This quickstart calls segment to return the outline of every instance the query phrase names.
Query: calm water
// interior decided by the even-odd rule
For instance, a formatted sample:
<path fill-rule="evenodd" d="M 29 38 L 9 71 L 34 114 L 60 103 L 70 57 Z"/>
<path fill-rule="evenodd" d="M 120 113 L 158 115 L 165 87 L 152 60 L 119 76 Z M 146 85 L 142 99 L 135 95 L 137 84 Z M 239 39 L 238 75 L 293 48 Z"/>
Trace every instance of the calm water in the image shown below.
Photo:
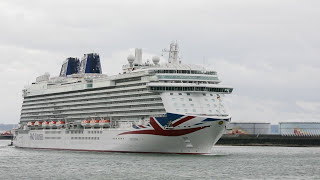
<path fill-rule="evenodd" d="M 153 154 L 110 153 L 79 152 L 71 151 L 38 150 L 22 149 L 7 146 L 10 141 L 0 140 L 0 179 L 103 179 L 172 179 L 176 180 L 181 179 L 320 179 L 320 148 L 310 147 L 246 147 L 224 146 L 215 146 L 211 155 L 175 155 Z"/>

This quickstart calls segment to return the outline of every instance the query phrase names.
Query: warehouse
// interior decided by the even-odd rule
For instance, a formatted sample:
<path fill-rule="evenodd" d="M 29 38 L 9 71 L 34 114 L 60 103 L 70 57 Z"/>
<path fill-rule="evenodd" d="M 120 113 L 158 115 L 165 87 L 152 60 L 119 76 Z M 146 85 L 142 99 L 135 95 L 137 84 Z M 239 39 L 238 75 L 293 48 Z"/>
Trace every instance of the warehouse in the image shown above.
<path fill-rule="evenodd" d="M 320 122 L 280 122 L 280 134 L 286 136 L 320 136 Z"/>
<path fill-rule="evenodd" d="M 255 135 L 262 134 L 270 134 L 270 128 L 271 124 L 269 123 L 253 123 L 250 122 L 246 123 L 230 123 L 227 127 L 226 134 L 251 134 Z"/>

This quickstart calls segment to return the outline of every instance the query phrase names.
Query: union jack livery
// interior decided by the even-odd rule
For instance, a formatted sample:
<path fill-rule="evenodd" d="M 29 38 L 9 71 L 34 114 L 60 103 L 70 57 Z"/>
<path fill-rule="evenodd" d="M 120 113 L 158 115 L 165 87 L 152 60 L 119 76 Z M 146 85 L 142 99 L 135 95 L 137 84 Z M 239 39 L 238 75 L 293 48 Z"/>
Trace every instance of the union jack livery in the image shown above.
<path fill-rule="evenodd" d="M 160 63 L 160 57 L 154 56 L 151 63 L 150 61 L 142 62 L 142 49 L 135 49 L 135 56 L 128 55 L 128 64 L 123 66 L 123 74 L 109 76 L 102 74 L 99 54 L 87 54 L 80 60 L 76 58 L 67 58 L 61 69 L 59 77 L 50 77 L 48 73 L 37 78 L 35 82 L 23 89 L 23 101 L 19 128 L 15 129 L 13 143 L 15 147 L 26 148 L 89 151 L 156 153 L 201 154 L 210 153 L 213 146 L 219 139 L 225 130 L 226 126 L 231 120 L 223 100 L 226 94 L 230 94 L 234 88 L 221 85 L 216 72 L 197 65 L 182 64 L 178 54 L 178 44 L 174 42 L 170 44 L 170 49 L 163 51 L 169 53 L 169 61 Z"/>

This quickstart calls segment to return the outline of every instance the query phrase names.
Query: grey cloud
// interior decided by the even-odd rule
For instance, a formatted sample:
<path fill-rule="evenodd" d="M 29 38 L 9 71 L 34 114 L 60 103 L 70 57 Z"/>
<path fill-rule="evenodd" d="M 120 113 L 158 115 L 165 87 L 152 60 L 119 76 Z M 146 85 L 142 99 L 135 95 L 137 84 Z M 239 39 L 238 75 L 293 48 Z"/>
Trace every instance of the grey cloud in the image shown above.
<path fill-rule="evenodd" d="M 67 0 L 63 1 L 17 0 L 0 1 L 0 52 L 2 56 L 0 60 L 0 80 L 6 84 L 6 88 L 2 88 L 0 97 L 3 101 L 0 106 L 3 110 L 1 122 L 18 122 L 21 99 L 21 90 L 24 85 L 47 71 L 54 75 L 58 74 L 62 61 L 69 56 L 81 57 L 84 53 L 93 52 L 98 52 L 102 59 L 103 72 L 110 74 L 115 74 L 121 70 L 121 64 L 125 62 L 131 47 L 143 47 L 146 55 L 161 54 L 161 49 L 165 48 L 172 39 L 180 42 L 181 53 L 184 63 L 193 63 L 202 64 L 205 58 L 205 65 L 210 64 L 217 70 L 224 83 L 234 86 L 234 100 L 230 102 L 231 110 L 234 114 L 234 120 L 241 121 L 248 119 L 260 121 L 283 121 L 305 116 L 309 119 L 314 119 L 318 118 L 319 111 L 312 106 L 320 101 L 320 97 L 317 93 L 320 89 L 320 44 L 319 1 L 287 0 L 280 1 L 272 0 L 266 1 L 238 0 L 224 1 L 201 0 L 193 1 L 148 1 L 144 0 L 132 1 L 83 1 Z M 247 117 L 246 111 L 253 112 L 251 117 Z"/>

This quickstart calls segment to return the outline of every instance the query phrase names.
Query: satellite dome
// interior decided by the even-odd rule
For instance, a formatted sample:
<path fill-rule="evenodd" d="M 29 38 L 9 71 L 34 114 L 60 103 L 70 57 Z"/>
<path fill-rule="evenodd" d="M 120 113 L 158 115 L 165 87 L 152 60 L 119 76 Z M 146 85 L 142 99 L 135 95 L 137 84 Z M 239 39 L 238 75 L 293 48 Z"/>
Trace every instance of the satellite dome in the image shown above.
<path fill-rule="evenodd" d="M 134 62 L 135 58 L 133 55 L 129 55 L 127 58 L 127 59 L 130 65 L 131 64 Z"/>
<path fill-rule="evenodd" d="M 156 65 L 160 62 L 160 58 L 157 56 L 153 56 L 152 59 L 153 63 Z"/>

